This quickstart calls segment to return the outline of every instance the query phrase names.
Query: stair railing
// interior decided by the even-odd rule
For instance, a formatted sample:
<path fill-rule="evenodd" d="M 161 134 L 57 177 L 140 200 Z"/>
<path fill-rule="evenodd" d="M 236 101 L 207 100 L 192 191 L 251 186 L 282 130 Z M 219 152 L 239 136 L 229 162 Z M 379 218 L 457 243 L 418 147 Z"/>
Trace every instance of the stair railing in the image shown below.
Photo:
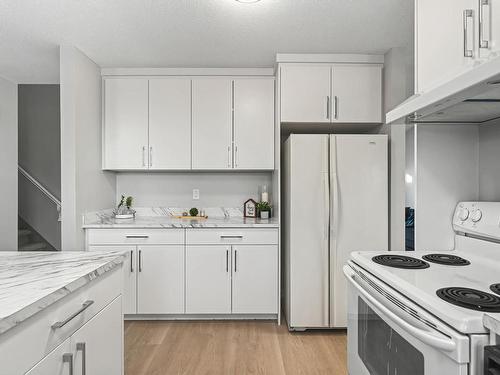
<path fill-rule="evenodd" d="M 58 215 L 58 220 L 60 223 L 61 219 L 61 201 L 58 199 L 51 193 L 35 178 L 19 165 L 18 164 L 18 169 L 21 174 L 31 183 L 50 200 L 55 204 L 57 209 Z"/>

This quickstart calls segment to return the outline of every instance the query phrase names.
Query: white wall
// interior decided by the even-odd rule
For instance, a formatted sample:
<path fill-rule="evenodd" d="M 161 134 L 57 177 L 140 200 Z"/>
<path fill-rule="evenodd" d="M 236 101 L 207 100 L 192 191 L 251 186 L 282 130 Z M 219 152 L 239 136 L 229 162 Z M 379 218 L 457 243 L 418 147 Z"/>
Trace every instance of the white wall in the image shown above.
<path fill-rule="evenodd" d="M 415 144 L 415 128 L 413 125 L 409 125 L 406 127 L 405 142 L 405 206 L 413 208 L 415 207 Z"/>
<path fill-rule="evenodd" d="M 134 206 L 200 207 L 216 207 L 220 206 L 231 207 L 240 207 L 249 198 L 258 199 L 261 186 L 267 184 L 272 200 L 271 181 L 273 172 L 251 173 L 213 173 L 121 173 L 117 175 L 116 201 L 120 198 L 121 194 L 134 196 Z M 192 200 L 192 189 L 200 189 L 200 200 Z"/>
<path fill-rule="evenodd" d="M 458 201 L 465 200 L 477 200 L 479 196 L 479 154 L 478 149 L 479 131 L 477 125 L 466 125 L 450 124 L 426 125 L 416 125 L 416 146 L 417 150 L 416 171 L 416 201 L 415 224 L 415 250 L 450 250 L 454 248 L 454 233 L 451 223 L 454 209 Z"/>
<path fill-rule="evenodd" d="M 61 46 L 60 52 L 61 128 L 61 153 L 62 157 L 61 172 L 62 224 L 62 250 L 84 250 L 84 233 L 81 228 L 82 222 L 82 216 L 85 211 L 97 210 L 114 205 L 116 192 L 116 178 L 114 173 L 101 171 L 101 82 L 100 67 L 80 51 L 72 46 Z"/>
<path fill-rule="evenodd" d="M 500 120 L 499 120 L 479 125 L 479 199 L 483 201 L 500 201 Z"/>
<path fill-rule="evenodd" d="M 0 250 L 17 250 L 18 201 L 18 148 L 17 139 L 18 135 L 17 112 L 17 85 L 0 77 L 0 129 L 1 133 L 0 142 L 0 195 L 2 198 L 2 211 L 0 217 Z"/>
<path fill-rule="evenodd" d="M 405 249 L 405 135 L 406 127 L 403 121 L 402 123 L 385 124 L 379 132 L 389 134 L 390 154 L 390 250 L 401 251 Z M 384 73 L 384 111 L 387 112 L 394 108 L 412 95 L 414 90 L 413 79 L 413 46 L 392 48 L 385 56 Z"/>

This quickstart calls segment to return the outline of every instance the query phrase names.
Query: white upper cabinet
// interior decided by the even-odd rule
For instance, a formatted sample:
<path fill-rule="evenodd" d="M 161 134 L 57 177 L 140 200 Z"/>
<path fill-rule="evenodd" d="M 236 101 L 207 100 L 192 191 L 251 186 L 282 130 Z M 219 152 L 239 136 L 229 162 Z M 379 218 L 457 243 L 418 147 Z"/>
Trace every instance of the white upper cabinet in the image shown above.
<path fill-rule="evenodd" d="M 274 169 L 274 79 L 264 78 L 262 79 L 235 79 L 233 88 L 234 112 L 234 169 Z"/>
<path fill-rule="evenodd" d="M 147 169 L 148 137 L 148 79 L 112 78 L 104 81 L 104 165 L 104 169 Z"/>
<path fill-rule="evenodd" d="M 479 50 L 480 58 L 492 58 L 500 56 L 500 0 L 479 0 L 479 10 L 478 8 L 479 16 Z"/>
<path fill-rule="evenodd" d="M 191 169 L 191 80 L 180 78 L 161 78 L 159 79 L 150 79 L 149 84 L 149 168 L 162 170 L 169 169 Z"/>
<path fill-rule="evenodd" d="M 422 93 L 438 86 L 471 69 L 478 56 L 478 0 L 416 0 L 416 92 Z"/>
<path fill-rule="evenodd" d="M 382 123 L 382 65 L 356 64 L 348 64 L 346 65 L 335 65 L 332 69 L 332 122 L 347 123 Z"/>
<path fill-rule="evenodd" d="M 310 123 L 330 123 L 330 100 L 331 90 L 330 86 L 331 68 L 329 65 L 318 66 L 300 65 L 288 65 L 282 67 L 280 72 L 281 90 L 281 122 Z"/>
<path fill-rule="evenodd" d="M 321 65 L 291 64 L 282 66 L 280 71 L 281 93 L 281 123 L 382 123 L 382 64 L 327 64 Z"/>
<path fill-rule="evenodd" d="M 232 168 L 232 139 L 231 135 L 232 125 L 232 80 L 224 78 L 199 78 L 193 80 L 192 125 L 192 169 L 215 169 L 219 170 Z"/>

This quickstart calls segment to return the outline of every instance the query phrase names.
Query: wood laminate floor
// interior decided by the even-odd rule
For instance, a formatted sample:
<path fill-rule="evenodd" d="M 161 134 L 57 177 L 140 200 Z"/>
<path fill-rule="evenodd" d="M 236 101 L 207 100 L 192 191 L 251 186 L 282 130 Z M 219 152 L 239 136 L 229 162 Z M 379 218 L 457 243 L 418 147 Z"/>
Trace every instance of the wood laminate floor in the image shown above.
<path fill-rule="evenodd" d="M 179 374 L 200 375 L 244 375 L 248 374 L 297 375 L 346 375 L 346 331 L 316 331 L 301 333 L 289 333 L 285 325 L 278 326 L 275 322 L 241 321 L 176 322 L 154 321 L 126 321 L 125 326 L 125 375 L 175 375 Z"/>

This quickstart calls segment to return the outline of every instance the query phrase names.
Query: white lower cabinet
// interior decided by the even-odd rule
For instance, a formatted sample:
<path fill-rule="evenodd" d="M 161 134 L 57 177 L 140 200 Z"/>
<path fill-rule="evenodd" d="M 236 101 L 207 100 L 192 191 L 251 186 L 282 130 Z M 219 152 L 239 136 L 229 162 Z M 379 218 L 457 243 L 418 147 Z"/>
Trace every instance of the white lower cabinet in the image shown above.
<path fill-rule="evenodd" d="M 72 369 L 73 363 L 73 356 L 70 352 L 71 348 L 70 342 L 70 338 L 69 338 L 61 344 L 50 353 L 30 370 L 25 375 L 69 375 L 73 373 Z"/>
<path fill-rule="evenodd" d="M 122 343 L 123 331 L 123 320 L 116 317 L 121 317 L 121 298 L 117 298 L 71 336 L 71 345 L 73 357 L 74 375 L 100 375 L 123 374 L 123 347 Z"/>
<path fill-rule="evenodd" d="M 138 246 L 138 256 L 137 291 L 137 313 L 142 314 L 180 314 L 184 313 L 184 246 L 180 245 L 173 246 L 163 245 L 157 246 Z"/>
<path fill-rule="evenodd" d="M 186 251 L 186 313 L 195 314 L 226 314 L 231 313 L 231 246 L 187 246 Z"/>
<path fill-rule="evenodd" d="M 232 313 L 238 313 L 247 314 L 278 313 L 278 250 L 277 246 L 271 245 L 239 245 L 233 246 L 232 253 Z"/>

